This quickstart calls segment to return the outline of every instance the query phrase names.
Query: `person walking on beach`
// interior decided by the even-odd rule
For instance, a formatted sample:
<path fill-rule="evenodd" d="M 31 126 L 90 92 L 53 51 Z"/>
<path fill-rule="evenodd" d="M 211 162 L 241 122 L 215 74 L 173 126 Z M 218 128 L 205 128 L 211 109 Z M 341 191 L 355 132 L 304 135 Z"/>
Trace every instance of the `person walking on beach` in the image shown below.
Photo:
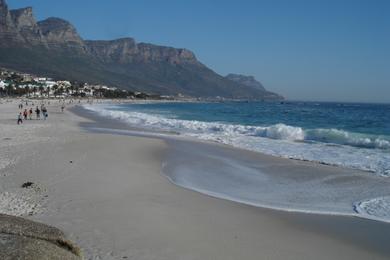
<path fill-rule="evenodd" d="M 64 111 L 65 105 L 63 104 L 61 107 L 62 114 Z"/>
<path fill-rule="evenodd" d="M 36 112 L 36 119 L 39 120 L 40 120 L 40 110 L 37 105 L 35 112 Z"/>
<path fill-rule="evenodd" d="M 17 123 L 18 125 L 23 123 L 22 117 L 22 113 L 21 112 L 18 114 Z"/>
<path fill-rule="evenodd" d="M 23 113 L 24 120 L 27 120 L 28 112 L 26 108 Z"/>
<path fill-rule="evenodd" d="M 44 119 L 45 120 L 46 120 L 48 116 L 46 107 L 44 105 L 42 108 L 42 112 Z"/>
<path fill-rule="evenodd" d="M 33 109 L 31 108 L 30 107 L 29 114 L 29 120 L 32 120 Z"/>

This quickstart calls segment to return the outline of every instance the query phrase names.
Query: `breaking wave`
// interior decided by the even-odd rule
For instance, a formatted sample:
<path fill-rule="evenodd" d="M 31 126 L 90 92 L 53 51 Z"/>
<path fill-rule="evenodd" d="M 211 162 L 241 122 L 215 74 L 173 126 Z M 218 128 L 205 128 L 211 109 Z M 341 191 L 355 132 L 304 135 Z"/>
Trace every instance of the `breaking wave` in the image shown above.
<path fill-rule="evenodd" d="M 241 135 L 265 137 L 273 139 L 293 141 L 312 141 L 335 144 L 353 146 L 363 148 L 390 149 L 390 137 L 385 137 L 353 133 L 336 129 L 310 129 L 306 130 L 300 127 L 291 126 L 283 124 L 277 124 L 265 127 L 261 126 L 256 126 L 238 125 L 215 122 L 205 122 L 193 120 L 185 120 L 166 118 L 145 113 L 109 110 L 98 106 L 84 106 L 88 109 L 98 112 L 102 115 L 128 122 L 129 123 L 153 128 L 154 129 L 161 129 L 180 132 L 184 131 L 192 133 L 200 132 L 205 133 L 219 133 L 223 135 Z"/>

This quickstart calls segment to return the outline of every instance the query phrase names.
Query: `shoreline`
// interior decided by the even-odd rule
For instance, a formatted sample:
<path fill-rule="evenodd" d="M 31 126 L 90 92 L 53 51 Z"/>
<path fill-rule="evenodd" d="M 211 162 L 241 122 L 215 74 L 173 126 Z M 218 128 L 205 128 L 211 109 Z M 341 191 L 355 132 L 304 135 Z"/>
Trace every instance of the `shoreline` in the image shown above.
<path fill-rule="evenodd" d="M 390 252 L 387 243 L 390 236 L 390 225 L 374 221 L 349 217 L 329 216 L 283 212 L 250 206 L 205 195 L 174 185 L 161 173 L 161 168 L 172 144 L 155 138 L 109 134 L 102 134 L 86 131 L 85 126 L 114 126 L 112 121 L 96 121 L 92 118 L 85 118 L 67 111 L 62 115 L 55 106 L 49 108 L 49 118 L 47 122 L 39 121 L 28 122 L 20 128 L 15 126 L 13 108 L 1 105 L 3 112 L 0 122 L 15 145 L 7 146 L 11 157 L 15 154 L 19 157 L 10 167 L 1 169 L 1 192 L 11 189 L 21 190 L 20 185 L 26 181 L 33 181 L 40 189 L 40 193 L 31 192 L 41 203 L 40 211 L 25 217 L 59 227 L 67 233 L 71 239 L 83 248 L 87 259 L 120 259 L 124 257 L 138 259 L 311 259 L 388 259 Z M 27 130 L 29 143 L 25 141 L 26 135 Z"/>
<path fill-rule="evenodd" d="M 80 116 L 94 120 L 96 123 L 81 124 L 82 128 L 92 132 L 106 134 L 115 134 L 127 136 L 136 136 L 161 139 L 170 144 L 172 148 L 177 142 L 182 143 L 204 144 L 203 152 L 207 153 L 209 149 L 206 146 L 213 147 L 223 150 L 228 150 L 236 154 L 242 154 L 246 157 L 257 157 L 255 161 L 251 162 L 252 166 L 260 162 L 258 167 L 261 168 L 261 164 L 269 164 L 268 161 L 272 161 L 276 164 L 282 164 L 279 170 L 284 171 L 286 167 L 296 167 L 295 174 L 298 174 L 297 170 L 304 170 L 308 168 L 329 176 L 328 178 L 337 178 L 336 174 L 351 177 L 350 182 L 354 182 L 352 178 L 365 178 L 368 180 L 373 180 L 377 184 L 384 182 L 390 184 L 389 180 L 379 175 L 368 175 L 368 171 L 361 170 L 307 160 L 302 160 L 271 155 L 234 146 L 217 142 L 205 140 L 187 136 L 183 136 L 177 133 L 167 132 L 131 126 L 126 123 L 113 118 L 104 116 L 94 111 L 89 110 L 81 106 L 72 107 L 72 112 Z M 359 209 L 359 204 L 364 202 L 365 197 L 350 202 L 350 212 L 333 211 L 324 209 L 309 209 L 289 208 L 288 205 L 280 206 L 271 205 L 266 203 L 259 203 L 243 200 L 227 195 L 223 195 L 216 193 L 212 190 L 205 190 L 200 187 L 196 188 L 176 182 L 167 174 L 165 175 L 171 183 L 199 193 L 214 197 L 252 206 L 286 212 L 332 216 L 336 216 L 355 217 L 379 222 L 390 223 L 390 219 L 381 218 L 374 215 L 369 215 L 361 209 Z M 189 158 L 196 158 L 195 154 L 189 154 Z M 278 170 L 271 170 L 273 174 L 278 174 Z M 197 159 L 205 162 L 205 158 Z M 192 145 L 187 145 L 191 151 Z M 188 166 L 192 162 L 188 159 Z M 226 156 L 226 154 L 217 156 Z M 316 175 L 311 173 L 308 175 Z M 388 188 L 384 187 L 385 191 Z"/>

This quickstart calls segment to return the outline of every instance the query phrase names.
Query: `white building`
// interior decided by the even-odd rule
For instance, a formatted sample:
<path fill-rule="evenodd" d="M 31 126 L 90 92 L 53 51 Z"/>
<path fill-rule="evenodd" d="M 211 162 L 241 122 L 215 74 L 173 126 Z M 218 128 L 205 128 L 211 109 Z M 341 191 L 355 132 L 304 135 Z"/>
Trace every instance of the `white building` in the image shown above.
<path fill-rule="evenodd" d="M 39 83 L 45 83 L 47 81 L 52 81 L 52 79 L 51 78 L 41 77 L 37 77 L 33 79 L 35 80 L 33 81 L 35 81 Z"/>
<path fill-rule="evenodd" d="M 4 89 L 9 85 L 3 81 L 0 81 L 0 88 L 2 89 Z"/>
<path fill-rule="evenodd" d="M 45 88 L 49 88 L 50 90 L 54 85 L 58 84 L 54 81 L 52 81 L 48 80 L 43 83 Z"/>
<path fill-rule="evenodd" d="M 57 81 L 56 83 L 58 86 L 59 87 L 67 88 L 71 87 L 71 83 L 68 81 Z"/>

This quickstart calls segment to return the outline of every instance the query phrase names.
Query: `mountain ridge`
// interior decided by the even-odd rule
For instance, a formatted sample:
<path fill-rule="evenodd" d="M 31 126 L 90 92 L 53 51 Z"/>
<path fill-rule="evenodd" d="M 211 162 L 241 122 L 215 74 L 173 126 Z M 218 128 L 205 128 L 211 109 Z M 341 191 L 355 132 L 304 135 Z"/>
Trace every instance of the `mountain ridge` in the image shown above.
<path fill-rule="evenodd" d="M 182 94 L 195 97 L 220 97 L 242 99 L 279 100 L 283 97 L 265 90 L 253 88 L 228 79 L 216 73 L 200 62 L 192 51 L 182 48 L 176 48 L 145 43 L 138 43 L 132 38 L 125 38 L 110 40 L 84 40 L 78 33 L 76 28 L 69 22 L 60 18 L 50 17 L 42 21 L 36 21 L 31 7 L 9 10 L 5 0 L 0 0 L 0 66 L 37 74 L 43 74 L 56 78 L 64 78 L 72 80 L 111 85 L 130 90 L 138 90 L 158 94 L 173 95 Z"/>

